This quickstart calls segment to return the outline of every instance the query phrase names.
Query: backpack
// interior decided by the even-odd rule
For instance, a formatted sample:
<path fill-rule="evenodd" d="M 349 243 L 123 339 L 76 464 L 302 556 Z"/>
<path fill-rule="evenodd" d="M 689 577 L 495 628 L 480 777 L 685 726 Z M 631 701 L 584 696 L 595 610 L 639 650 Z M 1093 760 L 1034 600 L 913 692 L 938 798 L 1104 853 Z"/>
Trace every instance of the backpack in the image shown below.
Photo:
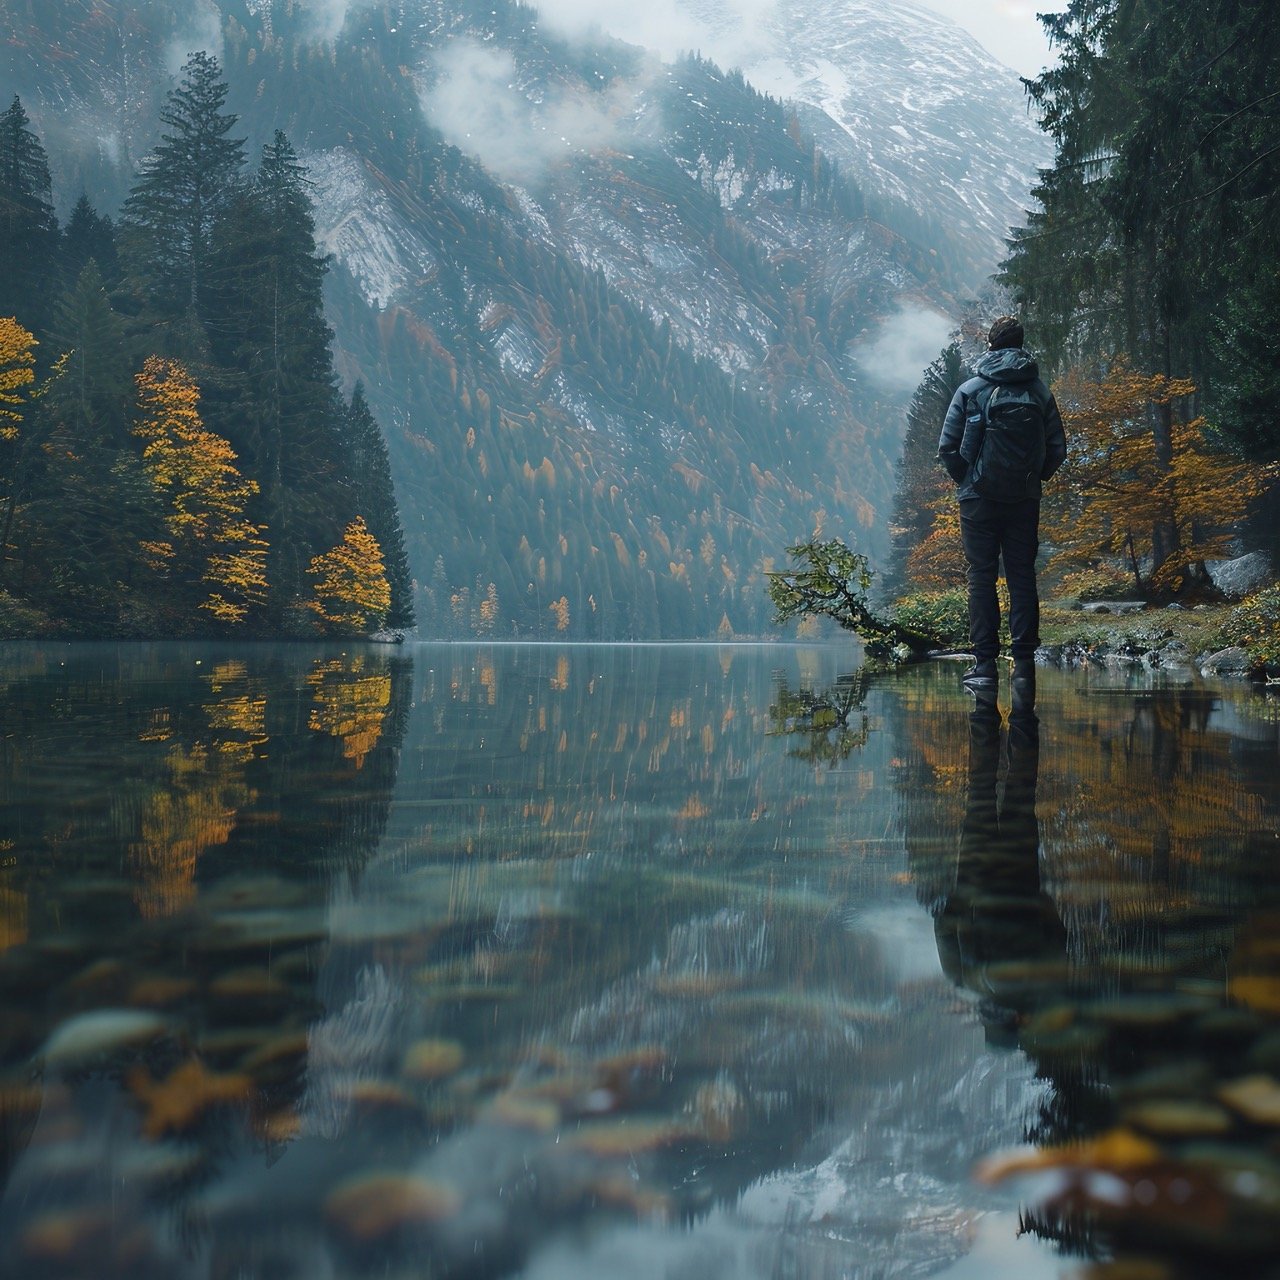
<path fill-rule="evenodd" d="M 983 497 L 998 501 L 1013 502 L 1036 496 L 1046 456 L 1046 421 L 1044 407 L 1033 391 L 1033 383 L 1009 384 L 1000 383 L 976 397 L 981 412 L 983 433 L 968 479 L 974 492 Z"/>

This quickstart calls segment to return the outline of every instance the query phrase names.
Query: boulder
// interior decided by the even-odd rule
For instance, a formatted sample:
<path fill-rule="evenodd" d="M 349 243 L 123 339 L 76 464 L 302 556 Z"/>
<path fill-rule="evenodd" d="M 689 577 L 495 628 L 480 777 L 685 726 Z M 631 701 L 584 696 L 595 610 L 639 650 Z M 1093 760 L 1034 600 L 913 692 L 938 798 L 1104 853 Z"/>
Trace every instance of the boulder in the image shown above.
<path fill-rule="evenodd" d="M 1232 646 L 1213 653 L 1202 659 L 1200 665 L 1201 673 L 1208 676 L 1217 675 L 1246 675 L 1254 666 L 1245 648 L 1238 646 Z"/>
<path fill-rule="evenodd" d="M 1266 552 L 1255 551 L 1234 559 L 1206 562 L 1206 569 L 1215 587 L 1226 596 L 1232 598 L 1242 598 L 1270 585 L 1272 578 L 1272 564 Z"/>

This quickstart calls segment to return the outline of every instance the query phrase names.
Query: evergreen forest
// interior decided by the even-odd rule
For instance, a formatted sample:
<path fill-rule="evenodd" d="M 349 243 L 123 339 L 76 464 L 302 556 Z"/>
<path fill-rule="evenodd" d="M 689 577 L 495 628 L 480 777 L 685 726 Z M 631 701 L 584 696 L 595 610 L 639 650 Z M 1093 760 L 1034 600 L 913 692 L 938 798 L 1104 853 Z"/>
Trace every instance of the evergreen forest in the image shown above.
<path fill-rule="evenodd" d="M 348 400 L 339 393 L 323 302 L 324 257 L 316 249 L 308 178 L 287 138 L 279 131 L 250 161 L 215 58 L 192 54 L 160 115 L 164 130 L 114 222 L 82 195 L 63 226 L 54 215 L 48 157 L 17 96 L 0 118 L 0 215 L 7 252 L 0 284 L 0 606 L 4 631 L 112 636 L 209 634 L 276 635 L 360 634 L 413 623 L 411 586 L 384 441 L 359 385 Z"/>

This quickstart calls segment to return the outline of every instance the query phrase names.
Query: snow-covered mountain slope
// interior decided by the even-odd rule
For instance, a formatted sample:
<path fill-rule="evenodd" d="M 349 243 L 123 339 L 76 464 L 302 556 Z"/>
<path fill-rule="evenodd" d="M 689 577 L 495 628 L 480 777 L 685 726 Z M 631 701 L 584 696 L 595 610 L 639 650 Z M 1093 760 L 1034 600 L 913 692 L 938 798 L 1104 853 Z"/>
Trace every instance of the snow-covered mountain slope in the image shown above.
<path fill-rule="evenodd" d="M 780 0 L 758 7 L 750 30 L 744 34 L 739 7 L 728 0 L 690 0 L 690 11 L 708 31 L 710 52 L 722 45 L 736 56 L 750 81 L 764 92 L 808 106 L 803 122 L 827 152 L 846 165 L 873 191 L 893 196 L 954 232 L 964 247 L 971 286 L 976 286 L 999 264 L 1010 227 L 1021 223 L 1037 168 L 1051 162 L 1051 146 L 1030 115 L 1018 74 L 1000 63 L 957 24 L 909 0 Z"/>

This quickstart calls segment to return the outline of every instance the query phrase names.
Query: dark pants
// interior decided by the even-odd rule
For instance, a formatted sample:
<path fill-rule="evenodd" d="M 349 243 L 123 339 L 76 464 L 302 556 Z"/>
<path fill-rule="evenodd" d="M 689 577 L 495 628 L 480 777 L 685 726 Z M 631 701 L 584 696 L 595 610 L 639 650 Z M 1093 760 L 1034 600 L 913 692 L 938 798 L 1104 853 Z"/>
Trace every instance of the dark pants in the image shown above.
<path fill-rule="evenodd" d="M 999 612 L 996 588 L 999 561 L 1003 558 L 1004 573 L 1010 596 L 1010 627 L 1013 659 L 1031 658 L 1039 644 L 1039 604 L 1035 572 L 1038 543 L 1039 498 L 1009 504 L 983 498 L 966 498 L 960 502 L 962 544 L 968 567 L 968 602 L 971 646 L 977 661 L 994 660 L 999 652 Z"/>

